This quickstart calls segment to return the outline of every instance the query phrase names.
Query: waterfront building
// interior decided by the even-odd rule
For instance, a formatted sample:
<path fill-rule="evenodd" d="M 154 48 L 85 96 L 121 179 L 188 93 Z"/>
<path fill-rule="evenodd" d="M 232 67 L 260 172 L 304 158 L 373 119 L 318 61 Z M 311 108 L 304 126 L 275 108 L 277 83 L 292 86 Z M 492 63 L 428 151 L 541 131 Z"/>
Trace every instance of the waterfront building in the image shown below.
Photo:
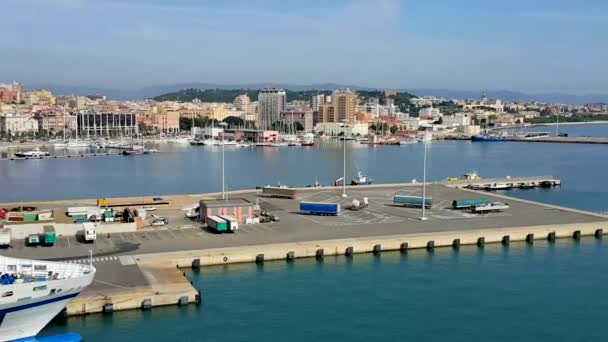
<path fill-rule="evenodd" d="M 283 125 L 288 126 L 298 123 L 304 128 L 304 131 L 309 132 L 313 130 L 313 113 L 312 109 L 308 109 L 304 110 L 292 110 L 284 111 L 280 113 L 280 121 Z"/>
<path fill-rule="evenodd" d="M 151 123 L 151 128 L 155 131 L 159 133 L 164 133 L 169 134 L 178 133 L 180 128 L 179 120 L 180 116 L 179 110 L 161 110 L 157 112 L 150 115 Z"/>
<path fill-rule="evenodd" d="M 427 107 L 425 108 L 421 108 L 419 111 L 419 117 L 424 118 L 431 118 L 435 120 L 439 119 L 442 115 L 440 110 L 437 108 L 431 107 Z"/>
<path fill-rule="evenodd" d="M 77 123 L 77 116 L 63 111 L 51 110 L 45 110 L 43 111 L 39 111 L 34 114 L 34 118 L 38 121 L 39 130 L 49 133 L 56 133 L 65 131 L 74 131 L 78 128 Z"/>
<path fill-rule="evenodd" d="M 314 132 L 318 134 L 322 134 L 332 136 L 340 136 L 343 132 L 348 136 L 366 136 L 368 133 L 368 126 L 369 126 L 367 122 L 361 123 L 348 123 L 344 128 L 344 124 L 339 122 L 321 122 L 316 124 L 314 128 Z"/>
<path fill-rule="evenodd" d="M 259 111 L 258 114 L 258 127 L 265 129 L 271 128 L 273 123 L 277 122 L 280 118 L 280 113 L 286 108 L 286 94 L 285 90 L 276 88 L 265 88 L 259 91 L 258 100 Z"/>
<path fill-rule="evenodd" d="M 17 104 L 21 103 L 22 99 L 23 91 L 23 87 L 18 83 L 14 82 L 11 84 L 4 84 L 0 83 L 0 103 Z"/>
<path fill-rule="evenodd" d="M 84 109 L 87 103 L 87 98 L 83 96 L 77 96 L 72 95 L 68 96 L 57 96 L 55 100 L 55 104 L 58 106 L 65 107 L 72 109 L 81 110 L 79 109 Z"/>
<path fill-rule="evenodd" d="M 77 120 L 78 130 L 82 136 L 86 135 L 87 136 L 130 136 L 138 134 L 138 123 L 137 114 L 133 113 L 101 112 L 89 111 L 77 114 Z"/>
<path fill-rule="evenodd" d="M 254 218 L 253 203 L 243 198 L 233 198 L 235 199 L 219 200 L 200 200 L 199 205 L 199 220 L 203 223 L 207 224 L 207 218 L 211 216 L 224 215 L 233 216 L 241 224 L 247 223 Z"/>
<path fill-rule="evenodd" d="M 0 116 L 0 132 L 5 135 L 9 135 L 13 136 L 18 135 L 38 132 L 39 128 L 38 122 L 35 118 L 30 115 L 24 115 L 9 113 Z"/>

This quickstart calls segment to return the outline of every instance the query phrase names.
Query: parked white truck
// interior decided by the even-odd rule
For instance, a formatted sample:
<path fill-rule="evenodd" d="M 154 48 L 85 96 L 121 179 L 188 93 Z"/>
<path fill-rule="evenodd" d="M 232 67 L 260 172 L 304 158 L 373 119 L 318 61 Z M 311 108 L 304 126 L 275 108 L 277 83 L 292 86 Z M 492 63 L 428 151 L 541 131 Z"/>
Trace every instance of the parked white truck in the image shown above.
<path fill-rule="evenodd" d="M 5 248 L 10 246 L 11 238 L 11 229 L 9 228 L 4 228 L 0 229 L 0 248 Z"/>
<path fill-rule="evenodd" d="M 85 222 L 84 224 L 83 222 L 83 227 L 84 241 L 88 243 L 89 242 L 94 242 L 96 239 L 96 228 L 95 223 L 91 222 Z"/>

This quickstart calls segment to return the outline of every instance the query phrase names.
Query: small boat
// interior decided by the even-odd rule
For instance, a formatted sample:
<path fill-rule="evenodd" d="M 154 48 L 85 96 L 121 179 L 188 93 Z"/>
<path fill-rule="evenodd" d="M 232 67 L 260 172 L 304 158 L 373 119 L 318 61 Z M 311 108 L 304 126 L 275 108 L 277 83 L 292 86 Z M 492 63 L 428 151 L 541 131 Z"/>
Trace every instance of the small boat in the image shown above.
<path fill-rule="evenodd" d="M 352 179 L 351 181 L 351 185 L 367 185 L 372 184 L 373 179 L 369 177 L 359 170 L 357 172 L 357 177 Z"/>
<path fill-rule="evenodd" d="M 242 143 L 238 143 L 237 146 L 238 147 L 252 147 L 253 145 L 249 143 L 248 143 L 240 142 Z"/>
<path fill-rule="evenodd" d="M 409 138 L 401 140 L 399 140 L 399 145 L 403 145 L 416 144 L 418 143 L 418 139 L 414 137 L 409 137 Z"/>
<path fill-rule="evenodd" d="M 491 184 L 485 187 L 485 190 L 507 190 L 512 188 L 513 186 L 512 184 L 500 183 L 493 183 L 495 184 Z"/>
<path fill-rule="evenodd" d="M 288 146 L 302 146 L 302 144 L 298 142 L 290 142 L 289 141 Z"/>
<path fill-rule="evenodd" d="M 50 153 L 46 151 L 42 151 L 38 148 L 32 150 L 23 152 L 16 152 L 15 155 L 16 157 L 25 158 L 36 158 L 50 156 Z"/>
<path fill-rule="evenodd" d="M 130 147 L 122 152 L 122 154 L 126 156 L 131 155 L 138 155 L 145 154 L 146 152 L 145 148 L 142 146 L 138 145 L 134 145 Z"/>
<path fill-rule="evenodd" d="M 302 146 L 314 146 L 314 135 L 311 133 L 307 133 L 302 136 L 301 145 Z"/>
<path fill-rule="evenodd" d="M 274 142 L 276 143 L 272 143 L 268 146 L 275 147 L 285 147 L 289 146 L 288 143 L 284 142 Z"/>

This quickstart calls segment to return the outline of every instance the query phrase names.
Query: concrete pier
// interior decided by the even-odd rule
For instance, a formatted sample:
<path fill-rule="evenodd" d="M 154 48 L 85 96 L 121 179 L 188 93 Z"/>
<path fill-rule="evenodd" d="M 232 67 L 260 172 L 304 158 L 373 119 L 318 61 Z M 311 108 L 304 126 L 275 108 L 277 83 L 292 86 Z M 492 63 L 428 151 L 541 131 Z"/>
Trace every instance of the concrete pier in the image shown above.
<path fill-rule="evenodd" d="M 608 144 L 608 137 L 596 137 L 574 136 L 547 136 L 545 137 L 528 138 L 518 137 L 508 137 L 504 139 L 507 141 L 537 143 L 565 143 L 588 144 Z"/>
<path fill-rule="evenodd" d="M 25 246 L 23 239 L 13 240 L 11 248 L 1 251 L 3 255 L 23 258 L 57 260 L 81 263 L 88 262 L 89 249 L 93 251 L 93 262 L 98 270 L 94 283 L 68 306 L 67 314 L 72 315 L 132 309 L 145 309 L 160 305 L 182 305 L 199 301 L 200 295 L 178 269 L 247 262 L 262 264 L 271 260 L 293 262 L 299 258 L 344 255 L 356 258 L 357 253 L 380 253 L 393 250 L 405 251 L 415 248 L 432 250 L 444 247 L 456 248 L 466 245 L 484 246 L 493 243 L 509 244 L 517 241 L 552 240 L 563 238 L 578 239 L 584 236 L 602 237 L 608 230 L 608 216 L 579 210 L 508 197 L 494 193 L 463 189 L 451 182 L 430 184 L 426 187 L 427 195 L 433 198 L 433 206 L 425 212 L 425 220 L 420 220 L 422 213 L 419 208 L 409 208 L 393 204 L 394 195 L 422 195 L 421 184 L 397 184 L 347 187 L 347 198 L 342 198 L 342 188 L 330 187 L 297 189 L 296 200 L 262 197 L 260 191 L 251 190 L 228 193 L 229 198 L 243 198 L 281 218 L 278 222 L 239 225 L 238 231 L 232 234 L 216 234 L 197 221 L 185 217 L 184 207 L 191 207 L 202 199 L 217 199 L 221 194 L 161 196 L 164 204 L 156 206 L 155 215 L 168 217 L 170 224 L 160 227 L 145 226 L 137 231 L 99 235 L 94 244 L 85 244 L 69 236 L 59 236 L 55 247 L 35 248 Z M 452 200 L 480 198 L 509 204 L 509 209 L 496 213 L 478 214 L 469 211 L 452 209 Z M 309 201 L 341 203 L 343 210 L 339 216 L 300 215 L 297 207 L 301 200 Z M 40 208 L 61 210 L 67 206 L 95 205 L 96 200 L 71 200 L 27 204 Z M 107 199 L 112 203 L 148 203 L 155 200 L 151 197 L 135 197 L 123 199 Z M 370 206 L 358 211 L 348 209 L 352 200 L 367 197 Z M 4 203 L 0 207 L 16 205 Z"/>

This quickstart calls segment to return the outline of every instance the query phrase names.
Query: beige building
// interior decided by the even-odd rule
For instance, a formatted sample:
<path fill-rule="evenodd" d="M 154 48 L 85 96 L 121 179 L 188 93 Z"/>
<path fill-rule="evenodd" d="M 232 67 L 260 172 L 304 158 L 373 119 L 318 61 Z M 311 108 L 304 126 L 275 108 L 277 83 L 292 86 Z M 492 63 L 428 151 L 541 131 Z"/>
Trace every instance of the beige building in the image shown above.
<path fill-rule="evenodd" d="M 345 121 L 351 123 L 355 122 L 355 115 L 357 111 L 358 103 L 358 98 L 356 93 L 348 89 L 343 90 L 335 90 L 332 94 L 331 99 L 331 103 L 324 104 L 319 106 L 319 122 L 340 122 Z"/>
<path fill-rule="evenodd" d="M 39 131 L 39 126 L 38 122 L 35 118 L 30 115 L 19 115 L 7 114 L 0 117 L 0 132 L 5 134 L 14 135 L 35 132 Z"/>
<path fill-rule="evenodd" d="M 252 105 L 251 101 L 248 95 L 244 94 L 236 97 L 235 98 L 233 102 L 234 107 L 238 110 L 242 111 L 246 114 L 252 114 L 254 113 L 254 109 Z"/>
<path fill-rule="evenodd" d="M 54 97 L 51 92 L 47 90 L 36 90 L 32 91 L 26 92 L 23 95 L 23 100 L 27 106 L 31 106 L 38 105 L 45 106 L 43 105 L 50 106 L 55 105 L 56 101 L 55 95 Z"/>

